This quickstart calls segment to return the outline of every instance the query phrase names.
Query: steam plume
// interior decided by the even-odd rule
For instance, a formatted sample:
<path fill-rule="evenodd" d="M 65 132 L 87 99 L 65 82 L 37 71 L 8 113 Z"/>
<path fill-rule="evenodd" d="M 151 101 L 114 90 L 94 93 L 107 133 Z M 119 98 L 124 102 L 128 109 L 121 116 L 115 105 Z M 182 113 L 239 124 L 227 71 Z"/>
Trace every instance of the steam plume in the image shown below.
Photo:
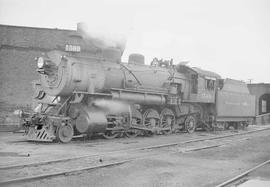
<path fill-rule="evenodd" d="M 119 101 L 115 101 L 109 100 L 99 99 L 101 100 L 97 100 L 92 104 L 97 107 L 98 107 L 104 111 L 105 112 L 109 114 L 122 113 L 129 112 L 129 104 Z"/>
<path fill-rule="evenodd" d="M 117 48 L 121 50 L 122 51 L 124 51 L 126 44 L 126 38 L 122 35 L 113 33 L 112 31 L 107 29 L 103 28 L 94 27 L 93 25 L 88 25 L 85 23 L 82 22 L 77 24 L 77 30 L 82 34 L 84 38 L 91 40 L 91 42 L 93 42 L 96 47 L 103 49 L 112 47 L 113 48 Z"/>

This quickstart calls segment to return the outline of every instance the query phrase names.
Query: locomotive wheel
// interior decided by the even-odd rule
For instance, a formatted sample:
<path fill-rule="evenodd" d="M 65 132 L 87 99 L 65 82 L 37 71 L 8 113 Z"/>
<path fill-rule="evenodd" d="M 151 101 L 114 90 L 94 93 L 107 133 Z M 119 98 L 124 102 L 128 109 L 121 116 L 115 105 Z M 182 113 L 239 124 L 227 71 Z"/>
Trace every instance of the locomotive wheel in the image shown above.
<path fill-rule="evenodd" d="M 140 131 L 136 129 L 127 129 L 129 130 L 125 131 L 125 135 L 129 138 L 133 138 L 137 137 L 140 133 Z"/>
<path fill-rule="evenodd" d="M 56 131 L 56 140 L 59 141 L 63 143 L 67 143 L 67 142 L 71 141 L 71 138 L 72 140 L 74 134 L 74 130 L 72 125 L 68 123 L 69 124 L 63 124 L 59 125 Z"/>
<path fill-rule="evenodd" d="M 148 109 L 144 112 L 143 119 L 143 123 L 144 127 L 149 128 L 149 130 L 155 130 L 155 128 L 159 126 L 160 118 L 160 117 L 157 111 L 153 109 Z M 149 134 L 149 131 L 147 131 L 146 134 Z"/>
<path fill-rule="evenodd" d="M 224 122 L 216 122 L 216 124 L 215 128 L 218 130 L 225 130 L 226 128 L 226 123 Z"/>
<path fill-rule="evenodd" d="M 130 138 L 133 138 L 138 136 L 141 132 L 140 130 L 134 129 L 127 129 L 129 130 L 125 131 L 125 135 Z M 132 124 L 137 125 L 141 125 L 142 118 L 138 117 L 134 117 L 136 116 L 132 117 L 131 125 Z"/>
<path fill-rule="evenodd" d="M 169 128 L 169 130 L 162 130 L 162 133 L 165 134 L 170 134 L 172 133 L 172 129 L 175 123 L 175 116 L 172 110 L 166 108 L 164 109 L 163 109 L 160 115 L 160 128 Z"/>
<path fill-rule="evenodd" d="M 240 125 L 240 123 L 238 122 L 234 122 L 233 124 L 234 130 L 238 130 Z"/>
<path fill-rule="evenodd" d="M 230 127 L 228 122 L 224 122 L 224 129 L 226 130 L 230 129 L 228 128 Z"/>
<path fill-rule="evenodd" d="M 101 135 L 103 136 L 103 137 L 107 139 L 113 139 L 118 137 L 121 136 L 122 133 L 120 132 L 108 130 L 109 131 L 107 131 Z"/>
<path fill-rule="evenodd" d="M 245 129 L 249 126 L 249 122 L 247 121 L 245 122 L 243 122 L 243 128 Z"/>
<path fill-rule="evenodd" d="M 188 116 L 185 121 L 185 130 L 189 133 L 193 133 L 195 131 L 196 127 L 196 119 L 192 116 Z"/>

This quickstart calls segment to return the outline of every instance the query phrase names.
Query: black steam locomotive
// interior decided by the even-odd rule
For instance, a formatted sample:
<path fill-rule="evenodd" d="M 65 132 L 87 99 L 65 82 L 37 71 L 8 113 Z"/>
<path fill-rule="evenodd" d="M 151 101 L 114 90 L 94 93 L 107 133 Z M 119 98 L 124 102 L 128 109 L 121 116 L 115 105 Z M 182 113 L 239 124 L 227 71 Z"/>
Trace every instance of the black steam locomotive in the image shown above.
<path fill-rule="evenodd" d="M 143 56 L 139 54 L 131 54 L 127 63 L 121 62 L 122 50 L 118 47 L 97 49 L 94 53 L 87 51 L 87 45 L 83 34 L 78 29 L 78 34 L 61 49 L 51 51 L 40 57 L 36 57 L 37 71 L 40 75 L 40 80 L 36 84 L 36 91 L 35 98 L 38 104 L 34 112 L 21 114 L 23 120 L 22 124 L 26 129 L 29 140 L 46 141 L 57 140 L 63 142 L 68 142 L 76 135 L 85 134 L 89 136 L 98 133 L 109 139 L 117 137 L 124 134 L 129 137 L 134 137 L 138 135 L 157 134 L 167 134 L 181 130 L 191 133 L 197 128 L 211 129 L 247 126 L 255 114 L 255 97 L 250 95 L 246 85 L 240 81 L 229 79 L 222 79 L 218 74 L 197 68 L 192 68 L 182 63 L 175 66 L 171 60 L 161 60 L 154 58 L 150 65 L 145 65 Z"/>

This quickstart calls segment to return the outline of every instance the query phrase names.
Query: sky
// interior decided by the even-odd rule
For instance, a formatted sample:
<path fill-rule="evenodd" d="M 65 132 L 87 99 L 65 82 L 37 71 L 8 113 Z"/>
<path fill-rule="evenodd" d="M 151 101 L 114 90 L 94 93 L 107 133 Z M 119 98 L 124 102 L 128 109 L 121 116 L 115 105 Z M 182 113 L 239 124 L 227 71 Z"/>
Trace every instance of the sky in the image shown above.
<path fill-rule="evenodd" d="M 247 81 L 252 78 L 252 83 L 259 83 L 261 82 L 270 83 L 270 0 L 171 0 L 73 0 L 0 0 L 0 24 L 67 29 L 71 29 L 76 30 L 76 24 L 79 22 L 84 22 L 89 25 L 91 29 L 102 32 L 111 36 L 124 36 L 127 42 L 125 51 L 122 58 L 123 61 L 127 61 L 129 53 L 140 53 L 144 55 L 148 65 L 154 57 L 166 59 L 174 58 L 174 63 L 176 64 L 182 61 L 189 61 L 188 65 L 216 72 L 224 78 L 230 78 Z"/>

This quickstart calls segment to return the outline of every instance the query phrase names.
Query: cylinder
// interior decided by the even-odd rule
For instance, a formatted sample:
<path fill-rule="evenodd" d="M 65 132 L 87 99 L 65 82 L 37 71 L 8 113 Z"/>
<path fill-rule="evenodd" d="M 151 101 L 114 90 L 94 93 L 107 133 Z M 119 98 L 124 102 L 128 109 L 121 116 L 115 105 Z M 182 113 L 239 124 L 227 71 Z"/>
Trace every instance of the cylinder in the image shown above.
<path fill-rule="evenodd" d="M 75 125 L 78 132 L 83 133 L 87 133 L 91 134 L 92 133 L 100 133 L 105 132 L 107 125 L 107 119 L 104 113 L 102 112 L 96 111 L 92 111 L 88 108 L 86 107 L 81 109 L 80 114 L 77 118 L 76 120 L 76 124 Z"/>

